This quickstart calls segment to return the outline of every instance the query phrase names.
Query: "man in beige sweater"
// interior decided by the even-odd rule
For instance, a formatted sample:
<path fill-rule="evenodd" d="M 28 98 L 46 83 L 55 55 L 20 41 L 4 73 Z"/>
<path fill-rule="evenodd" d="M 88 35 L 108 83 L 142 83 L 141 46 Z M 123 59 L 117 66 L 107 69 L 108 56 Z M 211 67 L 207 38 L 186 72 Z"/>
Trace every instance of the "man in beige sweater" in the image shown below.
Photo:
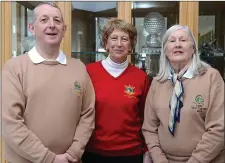
<path fill-rule="evenodd" d="M 88 141 L 94 128 L 94 122 L 95 112 L 94 108 L 95 102 L 95 98 L 93 86 L 88 75 L 84 64 L 80 61 L 67 57 L 59 48 L 66 29 L 60 9 L 55 5 L 51 3 L 42 3 L 34 9 L 34 19 L 32 24 L 28 24 L 31 32 L 36 38 L 35 46 L 28 53 L 9 60 L 4 66 L 2 76 L 2 101 L 3 111 L 2 109 L 3 136 L 5 143 L 5 158 L 10 163 L 60 163 L 79 162 Z"/>

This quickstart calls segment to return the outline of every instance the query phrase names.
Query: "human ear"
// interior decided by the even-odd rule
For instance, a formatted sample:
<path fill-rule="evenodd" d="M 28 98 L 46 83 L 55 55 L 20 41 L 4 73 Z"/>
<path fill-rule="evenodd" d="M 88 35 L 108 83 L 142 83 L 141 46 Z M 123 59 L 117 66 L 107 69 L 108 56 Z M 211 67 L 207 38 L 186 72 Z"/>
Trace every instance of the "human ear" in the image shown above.
<path fill-rule="evenodd" d="M 63 38 L 67 30 L 67 25 L 64 25 L 63 28 Z"/>
<path fill-rule="evenodd" d="M 35 36 L 35 28 L 33 23 L 29 23 L 28 25 L 29 31 L 33 34 L 31 35 Z"/>

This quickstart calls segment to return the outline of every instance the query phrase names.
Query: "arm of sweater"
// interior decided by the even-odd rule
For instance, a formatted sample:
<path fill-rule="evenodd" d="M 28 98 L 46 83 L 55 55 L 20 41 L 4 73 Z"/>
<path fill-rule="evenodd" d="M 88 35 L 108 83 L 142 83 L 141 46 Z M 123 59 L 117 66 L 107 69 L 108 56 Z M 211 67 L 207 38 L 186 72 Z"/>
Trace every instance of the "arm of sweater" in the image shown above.
<path fill-rule="evenodd" d="M 205 127 L 206 131 L 203 135 L 202 138 L 197 145 L 196 149 L 192 152 L 192 156 L 188 161 L 187 163 L 208 163 L 212 161 L 224 148 L 224 90 L 224 82 L 222 78 L 219 73 L 218 71 L 216 74 L 210 90 L 210 96 L 209 107 L 206 114 L 205 123 Z"/>
<path fill-rule="evenodd" d="M 140 100 L 139 106 L 140 108 L 140 116 L 143 123 L 144 117 L 144 112 L 146 99 L 149 91 L 150 86 L 150 82 L 147 75 L 145 76 L 145 80 L 142 94 Z"/>
<path fill-rule="evenodd" d="M 95 96 L 94 89 L 89 76 L 90 75 L 86 74 L 87 78 L 82 99 L 83 99 L 83 103 L 82 107 L 80 120 L 77 126 L 75 134 L 72 145 L 71 146 L 67 151 L 68 155 L 69 154 L 78 161 L 79 160 L 80 160 L 82 156 L 85 149 L 85 147 L 94 129 L 95 123 L 95 108 L 94 110 L 95 102 Z"/>
<path fill-rule="evenodd" d="M 145 78 L 143 92 L 141 96 L 140 101 L 139 108 L 140 106 L 140 112 L 141 124 L 143 124 L 144 118 L 144 111 L 146 99 L 149 89 L 150 86 L 150 82 L 148 77 L 146 74 Z M 148 151 L 147 146 L 145 142 L 145 140 L 143 143 L 143 150 L 144 152 Z M 144 140 L 143 136 L 142 132 L 141 134 L 143 139 Z"/>
<path fill-rule="evenodd" d="M 153 106 L 154 101 L 153 97 L 154 95 L 156 82 L 154 78 L 153 80 L 150 89 L 148 93 L 145 105 L 144 117 L 144 121 L 142 129 L 143 134 L 149 151 L 152 158 L 153 162 L 158 163 L 168 163 L 168 161 L 165 154 L 160 147 L 160 144 L 158 136 L 158 127 L 160 123 Z"/>
<path fill-rule="evenodd" d="M 14 71 L 13 64 L 6 63 L 4 68 L 2 72 L 2 126 L 3 124 L 2 132 L 5 143 L 11 147 L 17 154 L 26 159 L 32 162 L 37 163 L 50 163 L 54 160 L 55 154 L 46 148 L 39 139 L 32 131 L 28 129 L 23 118 L 24 111 L 26 106 L 25 101 L 26 100 L 23 91 L 21 83 L 19 79 L 19 75 Z"/>

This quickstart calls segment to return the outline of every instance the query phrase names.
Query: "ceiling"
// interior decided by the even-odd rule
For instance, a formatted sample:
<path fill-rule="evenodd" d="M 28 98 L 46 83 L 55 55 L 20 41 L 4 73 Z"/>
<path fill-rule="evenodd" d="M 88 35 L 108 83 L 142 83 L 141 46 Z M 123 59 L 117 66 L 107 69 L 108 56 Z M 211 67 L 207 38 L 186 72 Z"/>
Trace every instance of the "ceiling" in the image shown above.
<path fill-rule="evenodd" d="M 117 3 L 116 1 L 114 2 L 103 2 L 105 1 L 99 2 L 95 2 L 93 1 L 89 2 L 81 1 L 83 2 L 79 2 L 75 1 L 77 2 L 72 2 L 72 5 L 73 9 L 77 9 L 89 11 L 94 12 L 98 12 L 100 11 L 112 9 L 117 7 Z"/>

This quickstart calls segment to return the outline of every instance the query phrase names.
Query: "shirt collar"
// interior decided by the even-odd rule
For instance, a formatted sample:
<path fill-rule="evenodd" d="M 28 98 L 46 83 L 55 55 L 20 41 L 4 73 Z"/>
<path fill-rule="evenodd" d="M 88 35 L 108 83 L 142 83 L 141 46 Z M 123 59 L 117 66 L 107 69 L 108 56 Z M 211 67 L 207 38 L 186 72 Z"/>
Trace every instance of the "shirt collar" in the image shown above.
<path fill-rule="evenodd" d="M 191 66 L 190 66 L 183 76 L 184 77 L 190 79 L 194 77 L 194 72 Z M 171 73 L 168 78 L 169 79 L 171 79 L 172 75 Z M 174 72 L 173 69 L 172 71 Z"/>
<path fill-rule="evenodd" d="M 194 77 L 194 72 L 192 68 L 190 67 L 189 67 L 185 74 L 184 73 L 183 77 L 190 79 Z"/>
<path fill-rule="evenodd" d="M 114 62 L 114 61 L 111 60 L 109 56 L 105 59 L 108 65 L 109 66 L 114 69 L 126 69 L 124 68 L 128 67 L 128 59 L 124 62 L 119 64 Z"/>
<path fill-rule="evenodd" d="M 29 58 L 30 58 L 33 63 L 38 64 L 46 60 L 46 59 L 41 56 L 37 51 L 35 45 L 28 53 Z M 58 57 L 56 58 L 56 62 L 57 61 L 61 64 L 66 65 L 67 63 L 66 55 L 60 50 Z"/>

